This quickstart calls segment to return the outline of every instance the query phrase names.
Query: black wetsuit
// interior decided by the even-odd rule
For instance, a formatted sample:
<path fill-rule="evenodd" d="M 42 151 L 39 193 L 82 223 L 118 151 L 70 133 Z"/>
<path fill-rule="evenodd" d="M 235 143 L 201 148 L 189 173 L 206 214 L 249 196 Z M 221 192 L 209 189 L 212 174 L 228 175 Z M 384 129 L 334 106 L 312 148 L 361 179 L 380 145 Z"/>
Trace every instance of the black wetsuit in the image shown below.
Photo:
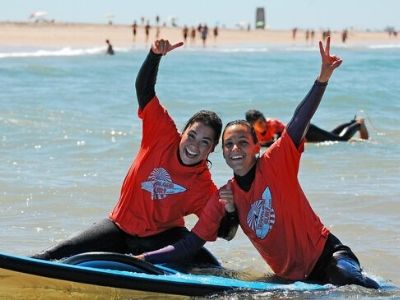
<path fill-rule="evenodd" d="M 331 131 L 327 131 L 316 126 L 317 125 L 310 124 L 309 128 L 306 134 L 305 138 L 307 142 L 314 142 L 337 141 L 348 141 L 353 137 L 355 133 L 359 131 L 361 125 L 354 119 L 349 122 L 340 125 Z"/>

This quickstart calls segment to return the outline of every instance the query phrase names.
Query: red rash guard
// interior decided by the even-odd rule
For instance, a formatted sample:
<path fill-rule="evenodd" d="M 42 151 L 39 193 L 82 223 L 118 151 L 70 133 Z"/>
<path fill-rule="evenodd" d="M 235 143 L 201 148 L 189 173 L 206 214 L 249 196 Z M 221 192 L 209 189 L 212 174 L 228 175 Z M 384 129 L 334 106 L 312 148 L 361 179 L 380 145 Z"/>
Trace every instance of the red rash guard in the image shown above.
<path fill-rule="evenodd" d="M 145 107 L 142 112 L 139 108 L 139 116 L 143 121 L 143 137 L 139 151 L 128 172 L 122 186 L 119 201 L 109 216 L 121 229 L 127 233 L 141 237 L 153 235 L 177 226 L 184 226 L 184 216 L 194 213 L 198 216 L 212 194 L 216 191 L 216 187 L 212 181 L 206 162 L 193 166 L 185 166 L 180 163 L 178 157 L 178 149 L 181 136 L 177 130 L 176 126 L 166 110 L 159 102 L 158 98 L 154 97 Z"/>
<path fill-rule="evenodd" d="M 301 188 L 297 177 L 298 173 L 300 157 L 303 150 L 303 143 L 297 150 L 289 135 L 285 131 L 280 139 L 276 142 L 262 155 L 257 162 L 255 178 L 251 187 L 248 192 L 242 190 L 232 178 L 232 186 L 235 205 L 238 211 L 241 228 L 273 271 L 280 277 L 292 280 L 304 280 L 309 275 L 322 252 L 329 232 L 312 209 Z M 215 194 L 204 210 L 198 222 L 192 231 L 202 239 L 209 241 L 215 241 L 219 222 L 224 212 Z"/>

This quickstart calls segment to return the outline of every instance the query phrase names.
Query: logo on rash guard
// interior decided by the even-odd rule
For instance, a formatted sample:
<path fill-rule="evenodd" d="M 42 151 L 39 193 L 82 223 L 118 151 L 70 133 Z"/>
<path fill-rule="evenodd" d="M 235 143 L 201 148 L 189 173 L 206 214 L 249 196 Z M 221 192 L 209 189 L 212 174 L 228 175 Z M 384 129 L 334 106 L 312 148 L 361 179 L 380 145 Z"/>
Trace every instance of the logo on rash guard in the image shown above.
<path fill-rule="evenodd" d="M 166 198 L 168 195 L 180 193 L 186 191 L 185 188 L 172 182 L 171 178 L 167 171 L 163 168 L 155 168 L 148 177 L 148 181 L 142 182 L 141 188 L 151 193 L 152 200 L 158 200 Z"/>
<path fill-rule="evenodd" d="M 262 199 L 257 201 L 252 204 L 247 217 L 247 221 L 248 225 L 256 234 L 259 239 L 264 239 L 272 228 L 275 221 L 275 213 L 272 207 L 272 200 L 270 191 L 268 186 L 262 194 Z"/>

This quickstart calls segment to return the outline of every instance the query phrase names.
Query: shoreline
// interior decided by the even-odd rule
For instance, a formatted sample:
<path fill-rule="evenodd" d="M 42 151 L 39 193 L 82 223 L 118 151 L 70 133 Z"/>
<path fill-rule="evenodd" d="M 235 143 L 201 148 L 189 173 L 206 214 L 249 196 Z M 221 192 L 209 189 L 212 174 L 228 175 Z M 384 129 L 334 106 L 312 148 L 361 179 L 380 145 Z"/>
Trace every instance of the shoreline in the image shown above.
<path fill-rule="evenodd" d="M 152 26 L 147 43 L 145 33 L 144 26 L 138 25 L 136 39 L 133 38 L 131 25 L 118 25 L 79 23 L 40 23 L 18 22 L 0 22 L 0 47 L 82 47 L 105 46 L 105 40 L 109 39 L 114 47 L 145 46 L 150 45 L 156 38 L 156 28 Z M 210 28 L 206 46 L 217 46 L 251 45 L 270 46 L 317 46 L 319 41 L 322 37 L 322 32 L 316 30 L 314 40 L 306 40 L 304 30 L 298 30 L 295 39 L 293 39 L 291 30 L 276 30 L 272 29 L 258 30 L 247 30 L 219 28 L 219 34 L 215 40 L 213 36 L 212 28 Z M 388 33 L 383 31 L 373 31 L 351 30 L 348 34 L 348 40 L 344 44 L 341 39 L 341 32 L 333 31 L 331 35 L 334 45 L 341 46 L 382 45 L 389 44 L 400 45 L 400 37 L 389 37 Z M 183 40 L 181 27 L 159 27 L 160 31 L 159 38 L 169 39 L 173 43 Z M 187 39 L 187 44 L 202 48 L 202 42 L 198 31 L 195 40 Z"/>

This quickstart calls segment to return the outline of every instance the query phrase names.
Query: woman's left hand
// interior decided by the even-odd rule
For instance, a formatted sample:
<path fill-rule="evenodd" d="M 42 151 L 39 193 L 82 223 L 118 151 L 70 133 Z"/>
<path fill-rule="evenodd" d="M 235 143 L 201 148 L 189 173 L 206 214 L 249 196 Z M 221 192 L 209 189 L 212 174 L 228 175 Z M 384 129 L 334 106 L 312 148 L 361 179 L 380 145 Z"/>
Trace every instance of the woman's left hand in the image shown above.
<path fill-rule="evenodd" d="M 325 49 L 321 40 L 319 43 L 319 47 L 322 61 L 321 70 L 321 72 L 318 78 L 319 83 L 320 82 L 327 82 L 330 78 L 334 70 L 339 67 L 342 63 L 342 59 L 336 56 L 332 55 L 330 55 L 330 38 L 328 35 L 327 39 Z"/>

